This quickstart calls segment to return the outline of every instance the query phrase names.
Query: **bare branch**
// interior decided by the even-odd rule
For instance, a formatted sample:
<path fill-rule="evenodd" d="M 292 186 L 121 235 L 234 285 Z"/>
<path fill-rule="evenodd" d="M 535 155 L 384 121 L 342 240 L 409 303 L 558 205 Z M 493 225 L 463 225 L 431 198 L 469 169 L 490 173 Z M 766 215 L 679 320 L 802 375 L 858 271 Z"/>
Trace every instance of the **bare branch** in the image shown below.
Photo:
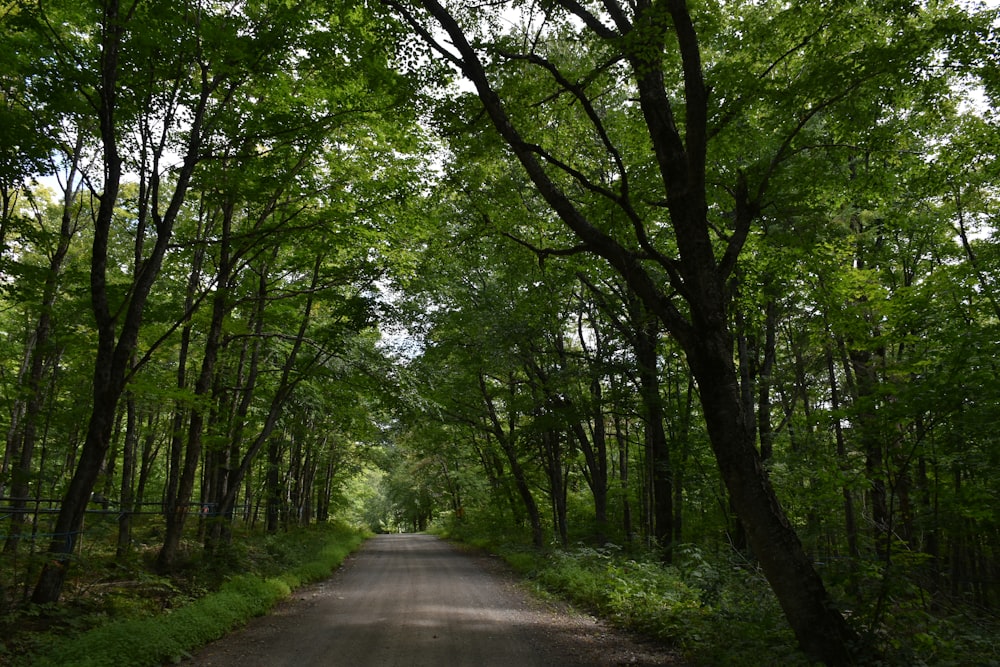
<path fill-rule="evenodd" d="M 557 0 L 558 4 L 578 18 L 582 20 L 595 34 L 605 39 L 614 39 L 619 36 L 616 32 L 603 24 L 600 19 L 575 0 Z M 610 0 L 606 0 L 606 6 Z"/>
<path fill-rule="evenodd" d="M 538 257 L 540 267 L 544 265 L 544 260 L 551 256 L 570 256 L 587 253 L 591 251 L 589 247 L 584 244 L 582 244 L 568 248 L 539 248 L 515 235 L 505 231 L 500 231 L 503 236 L 528 249 Z"/>

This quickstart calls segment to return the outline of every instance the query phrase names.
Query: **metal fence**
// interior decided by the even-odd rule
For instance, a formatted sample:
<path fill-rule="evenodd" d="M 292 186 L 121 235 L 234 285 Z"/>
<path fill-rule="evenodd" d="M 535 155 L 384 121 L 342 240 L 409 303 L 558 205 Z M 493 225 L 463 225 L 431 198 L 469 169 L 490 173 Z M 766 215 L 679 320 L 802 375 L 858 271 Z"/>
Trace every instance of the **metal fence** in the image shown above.
<path fill-rule="evenodd" d="M 24 540 L 47 540 L 57 536 L 53 532 L 42 532 L 45 517 L 59 514 L 63 502 L 61 498 L 24 498 L 0 497 L 0 541 L 7 539 L 10 533 L 10 522 L 17 516 L 22 516 L 21 530 L 16 532 L 18 538 Z M 84 513 L 89 516 L 113 517 L 119 519 L 125 516 L 162 516 L 166 509 L 163 502 L 130 503 L 128 507 L 122 507 L 118 503 L 95 493 Z M 219 516 L 216 503 L 189 502 L 187 506 L 193 516 L 199 516 L 203 518 L 214 518 Z M 246 506 L 234 507 L 234 516 L 239 516 Z"/>

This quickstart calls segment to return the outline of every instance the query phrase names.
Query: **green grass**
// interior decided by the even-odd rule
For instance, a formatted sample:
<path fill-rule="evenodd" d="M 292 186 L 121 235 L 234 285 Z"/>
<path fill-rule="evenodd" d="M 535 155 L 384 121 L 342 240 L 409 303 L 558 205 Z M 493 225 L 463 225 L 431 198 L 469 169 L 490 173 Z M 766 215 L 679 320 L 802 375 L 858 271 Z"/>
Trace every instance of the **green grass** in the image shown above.
<path fill-rule="evenodd" d="M 517 536 L 504 535 L 491 526 L 480 532 L 471 524 L 441 528 L 440 534 L 497 553 L 547 595 L 555 595 L 612 622 L 679 649 L 692 664 L 756 667 L 763 664 L 802 667 L 811 664 L 803 655 L 766 580 L 752 563 L 719 555 L 707 555 L 694 545 L 677 546 L 673 565 L 663 565 L 649 553 L 629 552 L 610 544 L 603 547 L 578 546 L 568 549 L 533 549 Z M 981 665 L 1000 667 L 1000 645 L 997 618 L 984 614 L 959 613 L 952 616 L 928 613 L 915 597 L 895 596 L 891 611 L 885 614 L 875 631 L 865 625 L 864 603 L 853 616 L 863 637 L 882 654 L 878 661 L 869 664 L 890 667 Z"/>
<path fill-rule="evenodd" d="M 794 666 L 809 664 L 797 651 L 793 637 L 765 583 L 753 581 L 753 572 L 729 572 L 705 560 L 698 551 L 690 547 L 679 557 L 676 565 L 666 566 L 648 556 L 628 555 L 613 547 L 595 548 L 583 546 L 539 556 L 531 576 L 542 587 L 621 626 L 681 649 L 691 661 L 703 664 L 724 664 L 728 666 L 775 664 Z"/>
<path fill-rule="evenodd" d="M 111 620 L 90 630 L 67 637 L 49 637 L 45 639 L 46 648 L 28 656 L 22 656 L 13 664 L 43 667 L 149 667 L 180 661 L 196 649 L 259 616 L 264 614 L 298 587 L 327 577 L 367 537 L 362 531 L 343 525 L 330 525 L 299 530 L 267 538 L 261 555 L 243 554 L 242 559 L 249 568 L 248 573 L 231 576 L 218 589 L 177 608 L 151 616 Z"/>

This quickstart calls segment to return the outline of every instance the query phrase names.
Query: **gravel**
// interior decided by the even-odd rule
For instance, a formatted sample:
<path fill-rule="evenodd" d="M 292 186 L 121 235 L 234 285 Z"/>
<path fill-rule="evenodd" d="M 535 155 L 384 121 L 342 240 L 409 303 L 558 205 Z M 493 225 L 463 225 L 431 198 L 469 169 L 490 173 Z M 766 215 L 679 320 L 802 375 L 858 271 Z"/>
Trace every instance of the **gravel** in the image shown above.
<path fill-rule="evenodd" d="M 210 667 L 308 667 L 312 666 L 399 667 L 605 667 L 623 665 L 685 667 L 686 663 L 670 647 L 633 635 L 559 601 L 538 598 L 499 558 L 464 551 L 436 537 L 425 535 L 382 535 L 372 538 L 327 580 L 300 589 L 268 615 L 254 620 L 247 626 L 205 647 L 184 664 Z"/>

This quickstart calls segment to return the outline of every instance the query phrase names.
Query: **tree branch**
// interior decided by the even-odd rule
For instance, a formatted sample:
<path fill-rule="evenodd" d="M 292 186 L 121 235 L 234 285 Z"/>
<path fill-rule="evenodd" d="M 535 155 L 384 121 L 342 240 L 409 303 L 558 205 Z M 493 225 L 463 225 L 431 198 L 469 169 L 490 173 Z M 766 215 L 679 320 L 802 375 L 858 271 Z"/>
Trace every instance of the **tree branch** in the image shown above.
<path fill-rule="evenodd" d="M 528 242 L 506 231 L 500 231 L 501 235 L 528 249 L 538 257 L 540 268 L 544 265 L 544 260 L 551 256 L 558 256 L 560 257 L 571 256 L 590 252 L 590 248 L 584 244 L 579 245 L 568 248 L 539 248 Z"/>

